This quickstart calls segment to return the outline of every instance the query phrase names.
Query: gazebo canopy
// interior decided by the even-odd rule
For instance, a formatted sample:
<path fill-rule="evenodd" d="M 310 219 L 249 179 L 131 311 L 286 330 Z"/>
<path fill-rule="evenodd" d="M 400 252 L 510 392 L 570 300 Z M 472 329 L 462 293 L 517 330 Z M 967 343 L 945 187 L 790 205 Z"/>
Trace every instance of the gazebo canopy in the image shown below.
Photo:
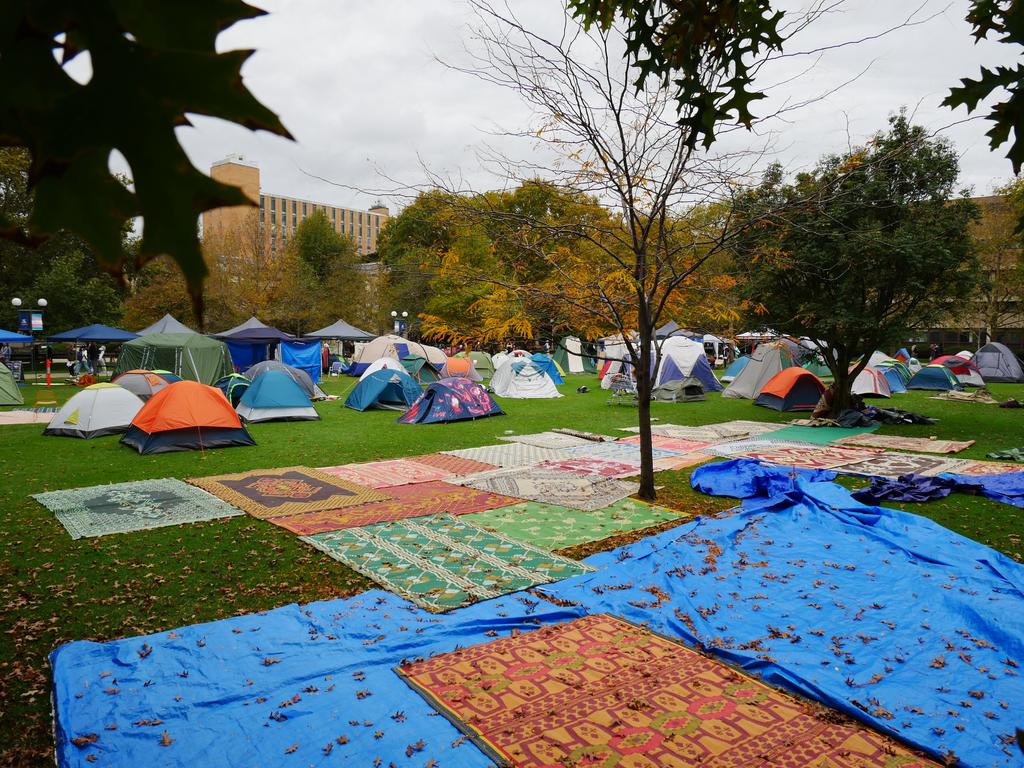
<path fill-rule="evenodd" d="M 31 336 L 0 329 L 0 343 L 28 343 L 33 340 Z"/>
<path fill-rule="evenodd" d="M 306 337 L 313 338 L 317 338 L 336 339 L 348 341 L 369 341 L 376 337 L 351 325 L 343 320 L 340 319 L 334 323 L 316 331 L 306 334 Z"/>
<path fill-rule="evenodd" d="M 126 342 L 137 338 L 137 334 L 120 329 L 101 324 L 94 324 L 87 326 L 73 329 L 49 336 L 49 340 L 55 342 Z"/>

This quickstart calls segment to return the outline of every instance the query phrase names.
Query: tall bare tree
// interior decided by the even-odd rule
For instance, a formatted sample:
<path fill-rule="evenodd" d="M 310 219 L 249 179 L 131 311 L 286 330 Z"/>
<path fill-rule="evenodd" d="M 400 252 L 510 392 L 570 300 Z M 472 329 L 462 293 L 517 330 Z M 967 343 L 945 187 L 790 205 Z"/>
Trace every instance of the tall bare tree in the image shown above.
<path fill-rule="evenodd" d="M 531 30 L 507 7 L 499 8 L 474 0 L 476 15 L 470 64 L 452 67 L 519 94 L 535 115 L 537 126 L 517 134 L 538 144 L 528 160 L 513 159 L 495 150 L 485 150 L 484 161 L 514 184 L 535 177 L 568 193 L 593 196 L 609 210 L 610 216 L 557 220 L 530 210 L 491 210 L 477 198 L 465 213 L 485 216 L 491 226 L 518 240 L 521 248 L 546 262 L 556 277 L 557 299 L 576 313 L 593 314 L 621 334 L 636 379 L 639 407 L 642 498 L 655 498 L 650 420 L 651 391 L 663 350 L 655 331 L 687 302 L 713 307 L 722 285 L 720 271 L 705 274 L 705 266 L 722 252 L 734 230 L 730 225 L 730 203 L 737 180 L 746 176 L 761 158 L 750 152 L 711 154 L 699 147 L 693 116 L 702 110 L 699 104 L 678 103 L 671 82 L 657 77 L 636 82 L 622 29 L 616 23 L 586 29 L 567 13 L 559 34 L 549 37 Z M 725 87 L 732 72 L 731 62 L 710 56 L 700 73 L 700 88 L 709 93 Z M 718 137 L 737 130 L 740 124 L 728 112 L 713 113 Z M 588 247 L 569 251 L 558 246 L 570 235 Z M 719 32 L 725 39 L 736 31 L 724 26 Z M 806 15 L 794 24 L 806 26 Z"/>

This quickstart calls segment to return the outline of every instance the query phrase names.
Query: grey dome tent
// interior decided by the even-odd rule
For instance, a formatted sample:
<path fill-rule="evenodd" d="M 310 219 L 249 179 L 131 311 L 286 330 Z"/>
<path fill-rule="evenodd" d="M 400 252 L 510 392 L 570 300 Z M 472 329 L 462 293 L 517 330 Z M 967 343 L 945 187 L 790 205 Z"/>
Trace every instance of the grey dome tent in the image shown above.
<path fill-rule="evenodd" d="M 1024 383 L 1024 370 L 1020 361 L 1008 347 L 998 342 L 992 342 L 981 347 L 973 357 L 972 361 L 977 367 L 982 377 L 986 382 L 1003 383 Z"/>
<path fill-rule="evenodd" d="M 127 371 L 140 369 L 149 370 L 166 370 L 184 379 L 211 385 L 233 371 L 231 357 L 225 344 L 215 339 L 194 333 L 154 333 L 125 343 L 122 347 L 114 373 L 115 377 Z"/>
<path fill-rule="evenodd" d="M 152 324 L 143 329 L 136 332 L 138 336 L 144 336 L 151 335 L 155 333 L 196 333 L 193 329 L 189 328 L 169 314 L 165 314 L 164 316 Z"/>
<path fill-rule="evenodd" d="M 693 377 L 688 377 L 683 379 L 677 379 L 655 387 L 652 393 L 652 399 L 661 402 L 672 402 L 676 403 L 704 401 L 708 399 L 703 386 L 699 380 Z"/>
<path fill-rule="evenodd" d="M 793 359 L 788 349 L 777 343 L 769 343 L 758 346 L 746 365 L 722 393 L 722 397 L 735 398 L 756 399 L 760 394 L 763 387 L 776 375 L 786 368 L 793 366 Z"/>

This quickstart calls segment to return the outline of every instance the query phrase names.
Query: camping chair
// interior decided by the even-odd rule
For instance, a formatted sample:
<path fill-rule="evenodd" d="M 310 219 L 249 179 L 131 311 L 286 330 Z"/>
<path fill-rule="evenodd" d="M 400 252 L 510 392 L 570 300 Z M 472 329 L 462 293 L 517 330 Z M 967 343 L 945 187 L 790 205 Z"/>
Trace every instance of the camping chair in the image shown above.
<path fill-rule="evenodd" d="M 629 373 L 617 373 L 611 375 L 610 380 L 608 405 L 629 405 L 634 406 L 638 405 L 639 397 L 635 381 Z"/>
<path fill-rule="evenodd" d="M 334 376 L 339 376 L 343 371 L 343 363 L 339 360 L 334 360 L 330 365 L 329 371 L 329 375 Z"/>

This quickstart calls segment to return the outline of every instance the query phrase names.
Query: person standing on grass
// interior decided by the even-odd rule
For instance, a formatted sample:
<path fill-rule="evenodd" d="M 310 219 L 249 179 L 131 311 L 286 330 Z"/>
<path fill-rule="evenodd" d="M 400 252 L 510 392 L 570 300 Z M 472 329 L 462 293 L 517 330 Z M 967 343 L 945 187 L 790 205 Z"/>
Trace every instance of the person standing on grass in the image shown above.
<path fill-rule="evenodd" d="M 100 345 L 98 351 L 98 357 L 97 359 L 99 367 L 103 371 L 104 375 L 107 371 L 105 355 L 106 350 L 105 345 Z"/>
<path fill-rule="evenodd" d="M 5 342 L 0 347 L 0 363 L 7 365 L 11 358 L 11 348 L 9 344 Z"/>
<path fill-rule="evenodd" d="M 90 342 L 86 348 L 87 359 L 90 372 L 94 374 L 98 372 L 98 364 L 99 352 L 98 347 L 95 342 Z"/>

